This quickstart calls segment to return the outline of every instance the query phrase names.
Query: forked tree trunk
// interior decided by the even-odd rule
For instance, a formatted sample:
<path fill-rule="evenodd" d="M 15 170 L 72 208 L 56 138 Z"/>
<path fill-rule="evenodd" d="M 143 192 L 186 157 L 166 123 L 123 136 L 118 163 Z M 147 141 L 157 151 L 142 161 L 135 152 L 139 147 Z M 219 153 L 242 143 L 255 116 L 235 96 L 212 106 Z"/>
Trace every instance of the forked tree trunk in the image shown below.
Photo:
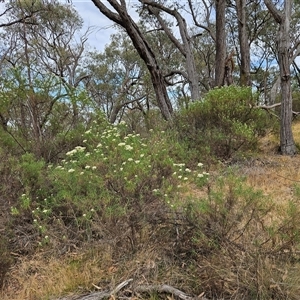
<path fill-rule="evenodd" d="M 141 3 L 148 5 L 148 9 L 151 14 L 155 15 L 159 23 L 164 31 L 171 41 L 179 50 L 184 57 L 186 62 L 186 78 L 188 82 L 190 88 L 191 96 L 191 101 L 199 100 L 200 98 L 199 77 L 196 69 L 196 65 L 193 51 L 191 43 L 191 38 L 189 35 L 187 25 L 185 20 L 181 14 L 175 9 L 171 9 L 158 2 L 154 2 L 151 0 L 140 0 Z M 182 41 L 175 37 L 164 18 L 160 14 L 161 10 L 172 16 L 176 18 L 179 29 L 180 36 Z"/>

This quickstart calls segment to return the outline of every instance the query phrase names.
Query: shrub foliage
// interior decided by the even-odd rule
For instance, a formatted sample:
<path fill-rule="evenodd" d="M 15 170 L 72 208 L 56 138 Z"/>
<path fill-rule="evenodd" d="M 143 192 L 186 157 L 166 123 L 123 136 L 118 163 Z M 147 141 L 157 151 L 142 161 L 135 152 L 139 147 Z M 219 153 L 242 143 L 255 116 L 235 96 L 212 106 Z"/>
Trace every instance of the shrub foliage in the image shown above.
<path fill-rule="evenodd" d="M 200 141 L 224 158 L 233 155 L 234 151 L 254 147 L 256 137 L 263 131 L 264 117 L 259 111 L 251 107 L 253 103 L 248 90 L 235 88 L 226 89 L 225 95 L 245 95 L 237 108 L 230 108 L 223 99 L 223 110 L 212 105 L 220 90 L 215 90 L 202 102 L 196 103 L 179 115 L 177 125 L 187 117 L 193 128 L 179 127 L 180 134 L 192 132 L 195 136 L 187 136 L 179 142 L 171 132 L 150 131 L 146 137 L 128 130 L 126 124 L 113 125 L 108 123 L 102 115 L 98 115 L 81 136 L 76 138 L 80 142 L 73 148 L 68 149 L 62 160 L 52 163 L 37 159 L 35 155 L 29 153 L 16 157 L 1 153 L 0 173 L 3 184 L 1 188 L 6 195 L 0 204 L 4 207 L 1 218 L 5 227 L 4 234 L 0 241 L 0 283 L 4 282 L 12 262 L 10 252 L 20 256 L 44 250 L 47 255 L 65 254 L 81 247 L 93 247 L 110 251 L 107 257 L 115 264 L 120 266 L 119 273 L 113 274 L 113 280 L 124 279 L 124 271 L 128 276 L 145 277 L 148 282 L 157 283 L 163 281 L 182 289 L 191 294 L 200 295 L 203 291 L 208 298 L 277 299 L 297 299 L 299 294 L 300 278 L 296 271 L 299 264 L 300 229 L 298 200 L 299 188 L 295 186 L 294 196 L 287 207 L 280 207 L 280 212 L 272 201 L 261 192 L 249 187 L 244 179 L 227 169 L 219 174 L 210 175 L 201 161 L 184 162 L 183 158 L 186 154 L 184 140 L 190 146 L 199 146 Z M 156 252 L 155 261 L 149 264 L 157 266 L 145 274 L 148 257 L 143 257 L 145 264 L 140 263 L 142 253 Z M 135 272 L 125 270 L 127 263 L 134 265 Z M 200 127 L 211 139 L 204 141 L 204 135 L 199 134 Z M 205 118 L 215 128 L 211 129 L 206 125 Z M 209 116 L 217 117 L 216 122 L 211 121 Z M 136 265 L 132 257 L 138 257 Z M 204 106 L 206 113 L 199 110 Z M 197 119 L 203 112 L 203 119 Z M 242 145 L 237 144 L 242 139 Z"/>
<path fill-rule="evenodd" d="M 212 90 L 200 101 L 193 103 L 186 109 L 181 110 L 178 114 L 176 123 L 180 135 L 188 144 L 190 148 L 197 149 L 203 153 L 209 153 L 214 156 L 224 159 L 230 158 L 239 151 L 251 150 L 256 146 L 258 136 L 263 135 L 269 127 L 268 117 L 264 111 L 256 108 L 256 100 L 249 88 L 240 87 L 231 85 L 233 86 L 219 88 Z"/>

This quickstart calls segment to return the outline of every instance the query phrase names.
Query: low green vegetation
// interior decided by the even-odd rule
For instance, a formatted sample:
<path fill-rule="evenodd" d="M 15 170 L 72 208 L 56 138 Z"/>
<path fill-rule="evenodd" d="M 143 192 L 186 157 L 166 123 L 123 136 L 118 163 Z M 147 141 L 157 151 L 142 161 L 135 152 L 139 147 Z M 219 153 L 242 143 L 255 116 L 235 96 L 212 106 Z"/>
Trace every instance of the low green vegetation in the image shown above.
<path fill-rule="evenodd" d="M 45 299 L 69 292 L 78 285 L 84 284 L 85 289 L 90 289 L 93 281 L 86 281 L 78 274 L 84 270 L 86 279 L 88 270 L 95 275 L 95 269 L 106 269 L 108 264 L 118 267 L 109 268 L 113 273 L 106 272 L 98 285 L 106 286 L 109 281 L 117 282 L 130 278 L 140 279 L 144 277 L 151 284 L 167 283 L 185 291 L 191 295 L 198 295 L 204 292 L 207 298 L 282 299 L 297 299 L 299 294 L 300 276 L 296 271 L 299 265 L 300 228 L 299 219 L 299 188 L 295 187 L 293 196 L 280 206 L 261 190 L 250 186 L 238 167 L 221 166 L 215 162 L 221 158 L 228 159 L 239 153 L 254 152 L 260 135 L 271 129 L 262 112 L 254 108 L 255 102 L 247 89 L 230 87 L 211 91 L 204 100 L 180 112 L 173 123 L 178 126 L 140 133 L 131 131 L 124 121 L 117 125 L 109 124 L 102 114 L 95 115 L 83 133 L 76 137 L 79 143 L 65 152 L 59 160 L 48 162 L 30 152 L 17 156 L 8 155 L 2 148 L 0 168 L 2 191 L 6 195 L 1 202 L 3 209 L 2 217 L 5 231 L 0 242 L 0 281 L 5 291 L 11 283 L 9 270 L 16 258 L 11 253 L 24 258 L 41 253 L 50 261 L 63 255 L 80 251 L 84 254 L 81 259 L 65 260 L 70 266 L 63 268 L 74 273 L 74 282 L 69 281 L 59 290 L 52 290 L 56 283 L 51 280 L 51 288 L 27 290 L 28 299 Z M 71 279 L 69 272 L 66 278 Z"/>
<path fill-rule="evenodd" d="M 182 138 L 190 149 L 197 149 L 198 152 L 205 156 L 209 155 L 221 159 L 228 159 L 251 150 L 255 150 L 259 137 L 264 135 L 270 128 L 274 128 L 274 122 L 266 112 L 256 107 L 258 100 L 252 93 L 250 88 L 245 88 L 232 85 L 232 86 L 220 88 L 212 90 L 200 101 L 192 103 L 188 108 L 179 111 L 177 118 L 177 129 L 181 138 Z"/>

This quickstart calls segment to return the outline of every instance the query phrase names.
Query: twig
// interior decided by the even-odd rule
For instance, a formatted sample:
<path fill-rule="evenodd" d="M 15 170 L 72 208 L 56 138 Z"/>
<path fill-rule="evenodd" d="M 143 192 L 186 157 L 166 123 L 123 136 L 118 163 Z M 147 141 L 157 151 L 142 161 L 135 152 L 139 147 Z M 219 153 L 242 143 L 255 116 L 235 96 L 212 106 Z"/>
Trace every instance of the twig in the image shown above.
<path fill-rule="evenodd" d="M 277 177 L 280 177 L 293 182 L 300 182 L 299 180 L 295 180 L 287 177 L 281 176 L 283 175 L 276 174 Z"/>

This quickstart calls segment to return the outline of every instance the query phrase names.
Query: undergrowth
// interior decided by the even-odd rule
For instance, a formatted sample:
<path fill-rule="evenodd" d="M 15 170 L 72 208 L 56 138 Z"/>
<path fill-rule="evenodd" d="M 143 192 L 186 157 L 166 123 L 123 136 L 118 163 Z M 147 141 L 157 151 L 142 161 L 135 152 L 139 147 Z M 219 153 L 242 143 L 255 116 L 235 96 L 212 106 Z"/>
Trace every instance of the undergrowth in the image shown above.
<path fill-rule="evenodd" d="M 165 283 L 183 290 L 190 295 L 204 294 L 208 299 L 297 299 L 299 294 L 300 276 L 297 271 L 299 264 L 299 188 L 295 185 L 293 195 L 283 204 L 279 205 L 261 191 L 250 186 L 235 169 L 226 168 L 209 171 L 200 159 L 192 162 L 183 160 L 185 149 L 171 132 L 150 131 L 146 138 L 129 131 L 125 124 L 114 126 L 99 117 L 83 134 L 81 143 L 67 152 L 63 160 L 56 164 L 48 164 L 27 153 L 17 162 L 13 159 L 8 160 L 13 168 L 1 164 L 2 175 L 7 185 L 11 174 L 19 180 L 12 181 L 16 188 L 11 196 L 9 215 L 5 220 L 5 246 L 1 246 L 0 264 L 8 271 L 3 276 L 4 289 L 0 299 L 48 299 L 71 293 L 80 293 L 95 288 L 112 288 L 120 282 L 132 277 L 140 284 L 152 284 Z M 13 264 L 11 252 L 15 259 Z"/>

